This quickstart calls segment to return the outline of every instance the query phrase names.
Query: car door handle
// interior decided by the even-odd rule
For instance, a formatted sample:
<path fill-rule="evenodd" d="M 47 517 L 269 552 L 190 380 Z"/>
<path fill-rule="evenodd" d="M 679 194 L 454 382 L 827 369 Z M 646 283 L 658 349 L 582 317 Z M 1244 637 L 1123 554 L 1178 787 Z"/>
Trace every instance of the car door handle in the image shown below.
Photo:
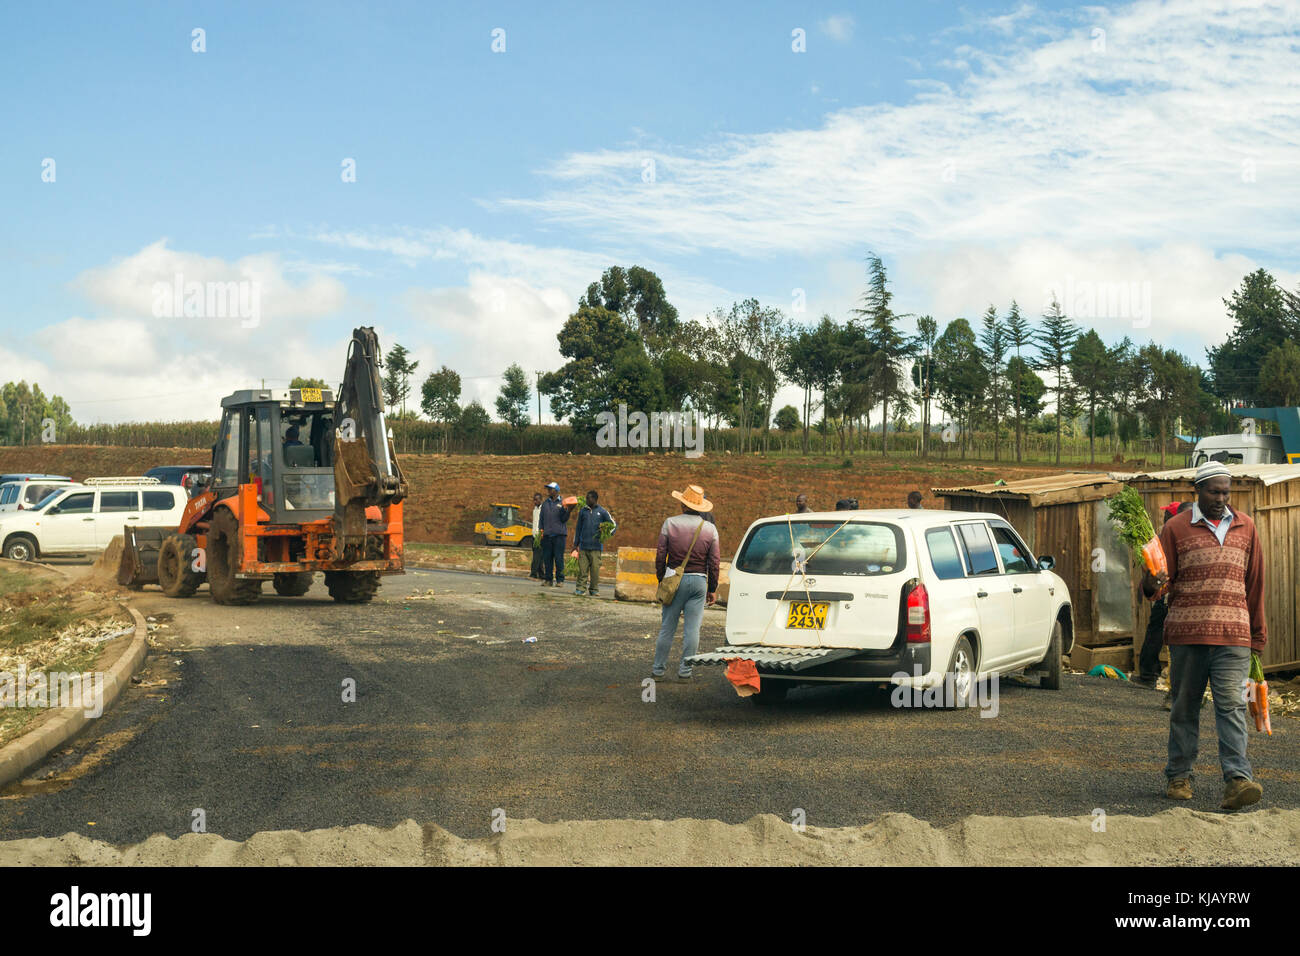
<path fill-rule="evenodd" d="M 83 522 L 89 521 L 93 521 L 96 519 L 93 517 L 87 517 L 80 520 L 83 520 Z"/>
<path fill-rule="evenodd" d="M 128 516 L 126 520 L 131 521 L 140 520 L 139 516 Z M 1018 587 L 1017 590 L 1019 590 Z"/>
<path fill-rule="evenodd" d="M 1019 586 L 1013 586 L 1013 593 L 1021 593 L 1024 589 Z"/>
<path fill-rule="evenodd" d="M 984 598 L 988 597 L 988 592 L 982 590 L 977 592 L 977 598 Z"/>

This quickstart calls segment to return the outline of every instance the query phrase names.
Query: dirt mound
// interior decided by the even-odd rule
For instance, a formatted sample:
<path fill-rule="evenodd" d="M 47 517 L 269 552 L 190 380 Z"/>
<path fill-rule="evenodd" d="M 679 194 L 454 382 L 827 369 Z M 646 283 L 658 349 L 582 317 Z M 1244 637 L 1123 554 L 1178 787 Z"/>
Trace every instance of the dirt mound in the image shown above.
<path fill-rule="evenodd" d="M 136 845 L 116 847 L 78 834 L 0 842 L 0 866 L 131 865 L 741 865 L 914 865 L 919 862 L 947 865 L 1263 865 L 1295 863 L 1295 847 L 1300 839 L 1300 810 L 1269 809 L 1240 815 L 1214 814 L 1175 808 L 1150 817 L 1109 816 L 1100 830 L 1097 816 L 1067 818 L 974 816 L 942 829 L 904 814 L 888 814 L 865 826 L 833 829 L 808 826 L 801 832 L 776 815 L 759 815 L 742 824 L 693 819 L 572 821 L 548 824 L 532 820 L 508 821 L 503 834 L 464 840 L 433 824 L 421 825 L 410 819 L 388 830 L 365 825 L 308 831 L 263 831 L 240 843 L 212 834 L 156 835 Z"/>
<path fill-rule="evenodd" d="M 104 586 L 112 586 L 117 584 L 117 575 L 124 548 L 124 540 L 123 535 L 115 535 L 105 549 L 94 562 L 87 579 L 87 583 Z"/>

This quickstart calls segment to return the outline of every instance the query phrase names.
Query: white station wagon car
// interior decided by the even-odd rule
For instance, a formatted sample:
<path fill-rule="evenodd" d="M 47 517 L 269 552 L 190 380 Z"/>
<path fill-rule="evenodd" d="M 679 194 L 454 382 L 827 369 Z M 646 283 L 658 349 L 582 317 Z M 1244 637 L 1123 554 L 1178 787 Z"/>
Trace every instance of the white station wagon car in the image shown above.
<path fill-rule="evenodd" d="M 1027 668 L 1042 671 L 1041 686 L 1060 688 L 1061 657 L 1072 649 L 1073 625 L 1069 591 L 1048 555 L 1035 559 L 1011 524 L 991 514 L 918 509 L 822 512 L 764 518 L 751 524 L 730 568 L 725 647 L 690 658 L 692 663 L 715 664 L 736 659 L 753 660 L 760 677 L 759 704 L 781 699 L 791 687 L 802 683 L 883 682 L 926 689 L 950 680 L 959 695 L 967 699 L 976 680 Z"/>
<path fill-rule="evenodd" d="M 38 509 L 0 513 L 0 554 L 12 560 L 27 561 L 46 555 L 81 554 L 104 550 L 115 535 L 121 535 L 127 524 L 154 525 L 179 524 L 189 498 L 185 490 L 178 486 L 163 485 L 152 479 L 90 479 L 83 484 L 70 486 L 55 496 L 46 499 Z"/>

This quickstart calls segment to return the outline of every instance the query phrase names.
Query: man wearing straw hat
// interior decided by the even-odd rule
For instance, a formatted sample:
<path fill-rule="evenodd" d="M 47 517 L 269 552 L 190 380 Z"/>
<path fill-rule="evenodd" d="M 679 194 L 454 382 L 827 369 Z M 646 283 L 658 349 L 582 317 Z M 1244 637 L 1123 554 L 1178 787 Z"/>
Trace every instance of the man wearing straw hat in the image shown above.
<path fill-rule="evenodd" d="M 656 644 L 652 675 L 656 680 L 664 677 L 679 618 L 684 615 L 682 661 L 697 653 L 700 627 L 705 605 L 715 603 L 720 571 L 720 543 L 716 527 L 703 517 L 714 508 L 699 485 L 689 485 L 684 492 L 672 491 L 670 495 L 682 504 L 681 513 L 665 520 L 659 534 L 656 557 L 656 577 L 662 582 L 666 576 L 679 574 L 683 576 L 671 601 L 662 608 L 660 629 Z M 690 680 L 692 669 L 682 663 L 678 671 L 679 680 Z"/>
<path fill-rule="evenodd" d="M 1143 591 L 1149 597 L 1168 584 L 1168 609 L 1164 624 L 1164 639 L 1170 650 L 1170 681 L 1173 692 L 1166 772 L 1169 799 L 1192 799 L 1191 776 L 1197 750 L 1201 704 L 1207 682 L 1212 691 L 1221 768 L 1226 787 L 1220 808 L 1234 810 L 1259 802 L 1263 788 L 1254 779 L 1246 753 L 1248 736 L 1245 694 L 1252 651 L 1261 652 L 1266 642 L 1263 554 L 1255 525 L 1247 515 L 1229 510 L 1230 472 L 1221 462 L 1207 462 L 1194 473 L 1196 499 L 1191 509 L 1166 521 L 1159 535 L 1169 571 L 1156 577 L 1144 570 Z"/>

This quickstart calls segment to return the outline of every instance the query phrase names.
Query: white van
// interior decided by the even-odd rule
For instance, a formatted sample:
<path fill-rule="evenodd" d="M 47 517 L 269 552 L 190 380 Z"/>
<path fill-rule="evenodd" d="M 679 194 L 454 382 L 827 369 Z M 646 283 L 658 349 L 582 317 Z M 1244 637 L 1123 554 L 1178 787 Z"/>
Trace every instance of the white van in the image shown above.
<path fill-rule="evenodd" d="M 13 560 L 26 561 L 49 555 L 82 554 L 104 550 L 115 535 L 120 535 L 127 524 L 178 526 L 189 498 L 183 488 L 138 478 L 112 479 L 92 479 L 69 487 L 48 498 L 38 509 L 0 513 L 0 555 Z"/>
<path fill-rule="evenodd" d="M 51 493 L 70 487 L 76 484 L 68 479 L 52 478 L 31 478 L 20 480 L 10 481 L 0 484 L 0 512 L 24 510 L 34 508 Z"/>
<path fill-rule="evenodd" d="M 793 685 L 829 682 L 882 682 L 926 688 L 950 679 L 964 699 L 977 679 L 1030 668 L 1042 671 L 1042 686 L 1060 688 L 1061 657 L 1072 649 L 1073 629 L 1070 596 L 1049 555 L 1035 559 L 1012 525 L 991 514 L 915 509 L 822 512 L 759 519 L 750 526 L 730 567 L 725 647 L 690 658 L 689 663 L 718 664 L 735 659 L 753 660 L 760 675 L 759 704 L 781 699 Z"/>

